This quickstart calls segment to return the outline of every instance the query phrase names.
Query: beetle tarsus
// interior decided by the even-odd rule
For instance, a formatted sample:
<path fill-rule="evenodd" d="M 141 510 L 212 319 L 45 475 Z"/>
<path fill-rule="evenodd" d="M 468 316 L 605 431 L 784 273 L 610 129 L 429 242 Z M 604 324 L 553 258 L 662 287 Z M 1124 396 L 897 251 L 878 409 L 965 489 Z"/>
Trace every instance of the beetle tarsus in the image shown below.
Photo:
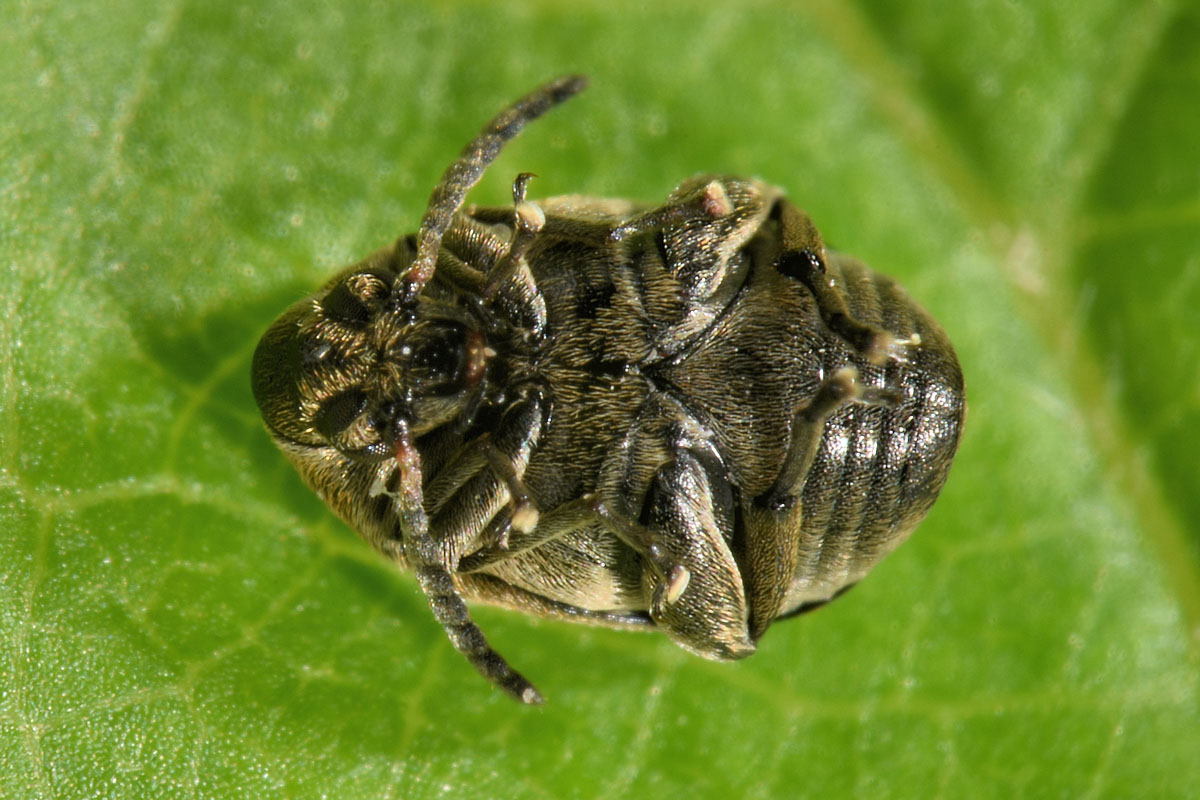
<path fill-rule="evenodd" d="M 791 427 L 791 438 L 782 469 L 772 488 L 755 501 L 760 509 L 774 509 L 781 514 L 789 511 L 795 504 L 797 489 L 801 487 L 815 457 L 823 435 L 825 420 L 845 404 L 862 399 L 869 389 L 863 386 L 856 367 L 848 365 L 837 370 L 822 382 L 810 402 L 796 412 Z M 876 391 L 870 390 L 871 397 L 876 397 Z"/>
<path fill-rule="evenodd" d="M 776 261 L 776 267 L 780 273 L 804 284 L 813 295 L 823 320 L 829 329 L 848 343 L 870 363 L 879 365 L 896 356 L 898 342 L 892 334 L 878 327 L 860 322 L 854 318 L 845 303 L 841 290 L 829 276 L 824 261 L 818 253 L 810 249 L 785 251 Z"/>
<path fill-rule="evenodd" d="M 497 262 L 490 274 L 484 292 L 485 301 L 492 302 L 514 274 L 520 275 L 521 282 L 537 291 L 525 257 L 527 252 L 546 222 L 545 214 L 538 204 L 526 199 L 526 184 L 533 177 L 533 173 L 521 173 L 513 182 L 514 212 L 513 233 L 507 251 Z"/>

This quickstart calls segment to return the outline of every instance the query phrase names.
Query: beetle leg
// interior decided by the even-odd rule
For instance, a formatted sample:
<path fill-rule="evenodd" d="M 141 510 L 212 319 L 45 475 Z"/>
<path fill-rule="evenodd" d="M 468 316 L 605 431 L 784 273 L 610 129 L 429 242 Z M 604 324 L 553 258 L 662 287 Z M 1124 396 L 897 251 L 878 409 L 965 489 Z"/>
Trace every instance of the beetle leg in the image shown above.
<path fill-rule="evenodd" d="M 827 254 L 819 233 L 808 216 L 784 199 L 778 203 L 774 212 L 779 218 L 783 248 L 774 265 L 780 273 L 804 284 L 813 295 L 825 325 L 848 343 L 870 363 L 880 365 L 891 359 L 906 360 L 908 346 L 915 344 L 907 340 L 898 340 L 890 333 L 876 326 L 857 321 L 846 305 L 844 291 L 830 274 L 826 266 Z"/>
<path fill-rule="evenodd" d="M 857 368 L 847 365 L 825 378 L 810 402 L 795 413 L 791 426 L 791 438 L 781 471 L 772 488 L 755 501 L 768 508 L 782 509 L 798 502 L 798 491 L 811 466 L 822 438 L 825 420 L 845 404 L 854 401 L 868 404 L 891 405 L 901 398 L 895 391 L 862 385 Z"/>
<path fill-rule="evenodd" d="M 442 552 L 442 563 L 457 572 L 461 555 L 479 546 L 482 535 L 505 509 L 509 509 L 507 524 L 501 528 L 501 538 L 511 530 L 519 535 L 538 526 L 539 512 L 523 481 L 524 471 L 542 432 L 546 405 L 540 393 L 534 390 L 508 408 L 493 431 L 468 442 L 431 480 L 425 490 L 425 507 L 430 516 L 430 529 Z M 486 546 L 504 542 L 484 542 Z"/>
<path fill-rule="evenodd" d="M 544 226 L 546 221 L 544 212 L 538 204 L 526 199 L 527 182 L 534 177 L 532 173 L 520 173 L 514 181 L 512 189 L 514 201 L 514 212 L 513 233 L 505 253 L 497 262 L 489 274 L 484 293 L 485 300 L 491 302 L 508 281 L 516 274 L 521 273 L 520 281 L 532 283 L 533 279 L 525 258 L 530 246 Z"/>
<path fill-rule="evenodd" d="M 526 187 L 533 173 L 521 173 L 514 181 L 512 190 L 514 201 L 513 217 L 507 222 L 513 226 L 509 242 L 503 244 L 492 232 L 470 231 L 478 224 L 468 216 L 460 216 L 458 225 L 452 227 L 446 241 L 446 245 L 462 247 L 468 251 L 467 261 L 474 263 L 490 263 L 480 289 L 485 305 L 518 329 L 527 332 L 531 338 L 541 339 L 547 323 L 546 301 L 537 286 L 526 258 L 529 249 L 545 225 L 545 215 L 538 204 L 526 199 Z M 470 252 L 480 250 L 480 241 L 487 252 L 487 259 L 470 258 Z M 448 262 L 455 267 L 452 258 L 441 256 L 438 263 Z M 469 273 L 459 277 L 459 282 L 471 281 Z"/>
<path fill-rule="evenodd" d="M 621 630 L 646 630 L 653 627 L 654 623 L 644 612 L 630 611 L 597 611 L 554 600 L 514 585 L 506 580 L 487 573 L 477 572 L 456 576 L 471 596 L 483 602 L 515 610 L 523 613 L 555 618 L 560 620 L 586 623 Z"/>
<path fill-rule="evenodd" d="M 747 592 L 750 609 L 750 636 L 756 643 L 780 613 L 798 565 L 802 532 L 802 507 L 799 501 L 783 508 L 762 506 L 753 500 L 743 504 L 743 518 L 746 534 L 746 576 Z"/>
<path fill-rule="evenodd" d="M 743 580 L 724 533 L 732 519 L 718 520 L 720 516 L 732 517 L 732 507 L 715 499 L 712 477 L 692 452 L 680 450 L 677 460 L 658 472 L 650 496 L 650 519 L 646 526 L 624 517 L 599 500 L 594 507 L 607 528 L 646 559 L 647 569 L 642 578 L 646 581 L 650 619 L 684 649 L 714 660 L 729 661 L 751 655 L 756 647 L 750 638 Z"/>
<path fill-rule="evenodd" d="M 643 213 L 613 228 L 609 240 L 624 241 L 644 237 L 657 242 L 662 264 L 644 263 L 643 269 L 665 271 L 677 286 L 662 285 L 662 289 L 685 299 L 689 305 L 718 302 L 739 286 L 747 268 L 740 252 L 756 234 L 771 211 L 779 194 L 778 190 L 753 181 L 723 176 L 701 175 L 683 182 L 671 194 L 663 206 Z M 682 309 L 685 317 L 691 309 Z"/>
<path fill-rule="evenodd" d="M 474 572 L 553 540 L 559 539 L 596 522 L 600 514 L 595 496 L 590 494 L 563 503 L 539 515 L 535 526 L 520 531 L 515 523 L 508 529 L 503 540 L 498 540 L 462 558 L 458 566 L 458 572 Z"/>
<path fill-rule="evenodd" d="M 802 533 L 800 492 L 821 444 L 826 420 L 846 403 L 855 402 L 878 405 L 892 405 L 901 398 L 895 391 L 862 384 L 856 367 L 846 365 L 824 379 L 810 402 L 795 413 L 790 427 L 791 437 L 782 468 L 772 487 L 766 492 L 744 504 L 743 511 L 747 534 L 746 557 L 748 564 L 747 584 L 751 608 L 751 633 L 756 641 L 779 614 L 796 570 L 800 551 L 800 537 Z"/>
<path fill-rule="evenodd" d="M 494 316 L 506 323 L 499 335 L 504 336 L 513 328 L 528 332 L 531 339 L 541 339 L 546 325 L 545 301 L 523 256 L 514 260 L 513 255 L 522 253 L 536 237 L 536 222 L 522 230 L 520 224 L 505 241 L 490 227 L 467 215 L 460 215 L 445 236 L 437 261 L 438 277 L 467 295 L 490 298 L 485 301 Z M 511 227 L 513 220 L 512 208 L 506 210 L 506 218 L 495 223 Z M 527 211 L 517 216 L 536 219 L 538 213 Z M 526 201 L 526 205 L 537 208 L 535 204 Z"/>
<path fill-rule="evenodd" d="M 704 657 L 723 660 L 737 659 L 750 655 L 756 648 L 749 637 L 748 613 L 742 576 L 729 546 L 733 523 L 733 494 L 725 478 L 705 464 L 705 454 L 681 449 L 674 460 L 657 473 L 650 493 L 646 526 L 649 558 L 658 568 L 646 571 L 650 616 L 679 645 Z"/>
<path fill-rule="evenodd" d="M 609 241 L 618 242 L 642 234 L 654 232 L 670 226 L 688 225 L 694 223 L 702 224 L 728 216 L 733 213 L 734 207 L 727 191 L 719 180 L 712 179 L 699 188 L 681 196 L 673 195 L 666 204 L 631 219 L 611 229 L 608 235 Z"/>
<path fill-rule="evenodd" d="M 606 528 L 644 558 L 643 582 L 650 616 L 676 643 L 697 654 L 714 659 L 736 659 L 750 654 L 755 649 L 748 632 L 748 613 L 742 576 L 731 548 L 735 528 L 736 500 L 726 470 L 710 439 L 710 434 L 676 400 L 657 392 L 648 397 L 631 429 L 601 469 L 596 509 Z"/>

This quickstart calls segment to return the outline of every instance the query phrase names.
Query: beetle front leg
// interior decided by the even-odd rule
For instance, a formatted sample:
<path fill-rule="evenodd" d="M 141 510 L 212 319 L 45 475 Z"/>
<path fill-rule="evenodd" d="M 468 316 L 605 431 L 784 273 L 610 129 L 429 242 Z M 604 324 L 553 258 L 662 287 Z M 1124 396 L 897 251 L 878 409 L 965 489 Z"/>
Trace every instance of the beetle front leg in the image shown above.
<path fill-rule="evenodd" d="M 514 208 L 513 233 L 505 253 L 498 261 L 488 277 L 488 282 L 484 292 L 485 299 L 492 300 L 512 275 L 522 270 L 528 273 L 528 265 L 524 258 L 535 238 L 545 225 L 546 221 L 544 213 L 538 204 L 527 199 L 527 184 L 535 176 L 531 173 L 521 173 L 514 180 L 512 188 Z"/>
<path fill-rule="evenodd" d="M 425 489 L 426 507 L 430 516 L 430 529 L 443 553 L 442 560 L 449 568 L 457 570 L 461 556 L 481 546 L 503 546 L 509 528 L 520 534 L 534 529 L 538 525 L 539 509 L 524 484 L 523 477 L 530 458 L 539 440 L 547 412 L 547 404 L 540 391 L 530 387 L 526 395 L 509 406 L 493 431 L 469 442 L 438 472 Z M 485 532 L 495 527 L 493 521 L 502 522 L 499 542 L 481 541 Z M 501 516 L 507 507 L 506 519 Z"/>
<path fill-rule="evenodd" d="M 545 215 L 538 204 L 526 199 L 526 187 L 533 173 L 521 173 L 513 182 L 514 214 L 512 236 L 504 252 L 489 271 L 483 293 L 485 304 L 497 309 L 521 328 L 540 338 L 545 329 L 547 316 L 545 300 L 537 286 L 526 258 L 529 249 L 546 223 Z"/>

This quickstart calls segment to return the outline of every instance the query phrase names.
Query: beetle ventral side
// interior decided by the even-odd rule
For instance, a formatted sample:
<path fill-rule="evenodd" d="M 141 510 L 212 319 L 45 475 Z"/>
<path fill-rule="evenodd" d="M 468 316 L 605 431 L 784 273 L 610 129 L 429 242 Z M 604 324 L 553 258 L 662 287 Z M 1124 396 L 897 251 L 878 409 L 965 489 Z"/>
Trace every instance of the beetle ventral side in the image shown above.
<path fill-rule="evenodd" d="M 577 196 L 529 200 L 530 174 L 516 176 L 510 208 L 463 208 L 464 197 L 505 144 L 530 121 L 585 88 L 583 77 L 566 77 L 545 85 L 498 114 L 462 152 L 434 190 L 419 230 L 344 270 L 281 316 L 264 335 L 253 357 L 253 392 L 273 440 L 334 512 L 388 558 L 412 571 L 454 646 L 490 681 L 524 703 L 541 702 L 538 691 L 495 652 L 469 616 L 465 599 L 612 628 L 658 628 L 687 650 L 712 659 L 748 656 L 772 622 L 827 601 L 859 580 L 924 518 L 945 481 L 959 440 L 965 408 L 962 374 L 952 347 L 937 323 L 892 280 L 825 248 L 812 221 L 769 184 L 731 176 L 705 175 L 686 180 L 659 206 Z"/>

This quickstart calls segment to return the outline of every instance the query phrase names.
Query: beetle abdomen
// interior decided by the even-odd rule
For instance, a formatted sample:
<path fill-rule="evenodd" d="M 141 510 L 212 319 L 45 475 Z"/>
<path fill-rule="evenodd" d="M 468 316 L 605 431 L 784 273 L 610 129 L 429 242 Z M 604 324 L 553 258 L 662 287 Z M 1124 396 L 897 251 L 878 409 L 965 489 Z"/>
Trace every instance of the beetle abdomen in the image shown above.
<path fill-rule="evenodd" d="M 965 411 L 963 374 L 951 345 L 941 327 L 891 279 L 846 256 L 830 252 L 828 262 L 829 276 L 842 287 L 854 318 L 880 327 L 902 340 L 918 336 L 903 362 L 892 360 L 881 366 L 871 365 L 838 343 L 825 349 L 824 368 L 828 375 L 850 360 L 859 369 L 864 385 L 902 391 L 902 400 L 892 407 L 850 403 L 827 419 L 820 447 L 805 482 L 803 493 L 803 529 L 797 573 L 784 607 L 785 611 L 828 599 L 859 580 L 881 559 L 903 542 L 932 506 L 945 481 L 958 444 Z"/>

